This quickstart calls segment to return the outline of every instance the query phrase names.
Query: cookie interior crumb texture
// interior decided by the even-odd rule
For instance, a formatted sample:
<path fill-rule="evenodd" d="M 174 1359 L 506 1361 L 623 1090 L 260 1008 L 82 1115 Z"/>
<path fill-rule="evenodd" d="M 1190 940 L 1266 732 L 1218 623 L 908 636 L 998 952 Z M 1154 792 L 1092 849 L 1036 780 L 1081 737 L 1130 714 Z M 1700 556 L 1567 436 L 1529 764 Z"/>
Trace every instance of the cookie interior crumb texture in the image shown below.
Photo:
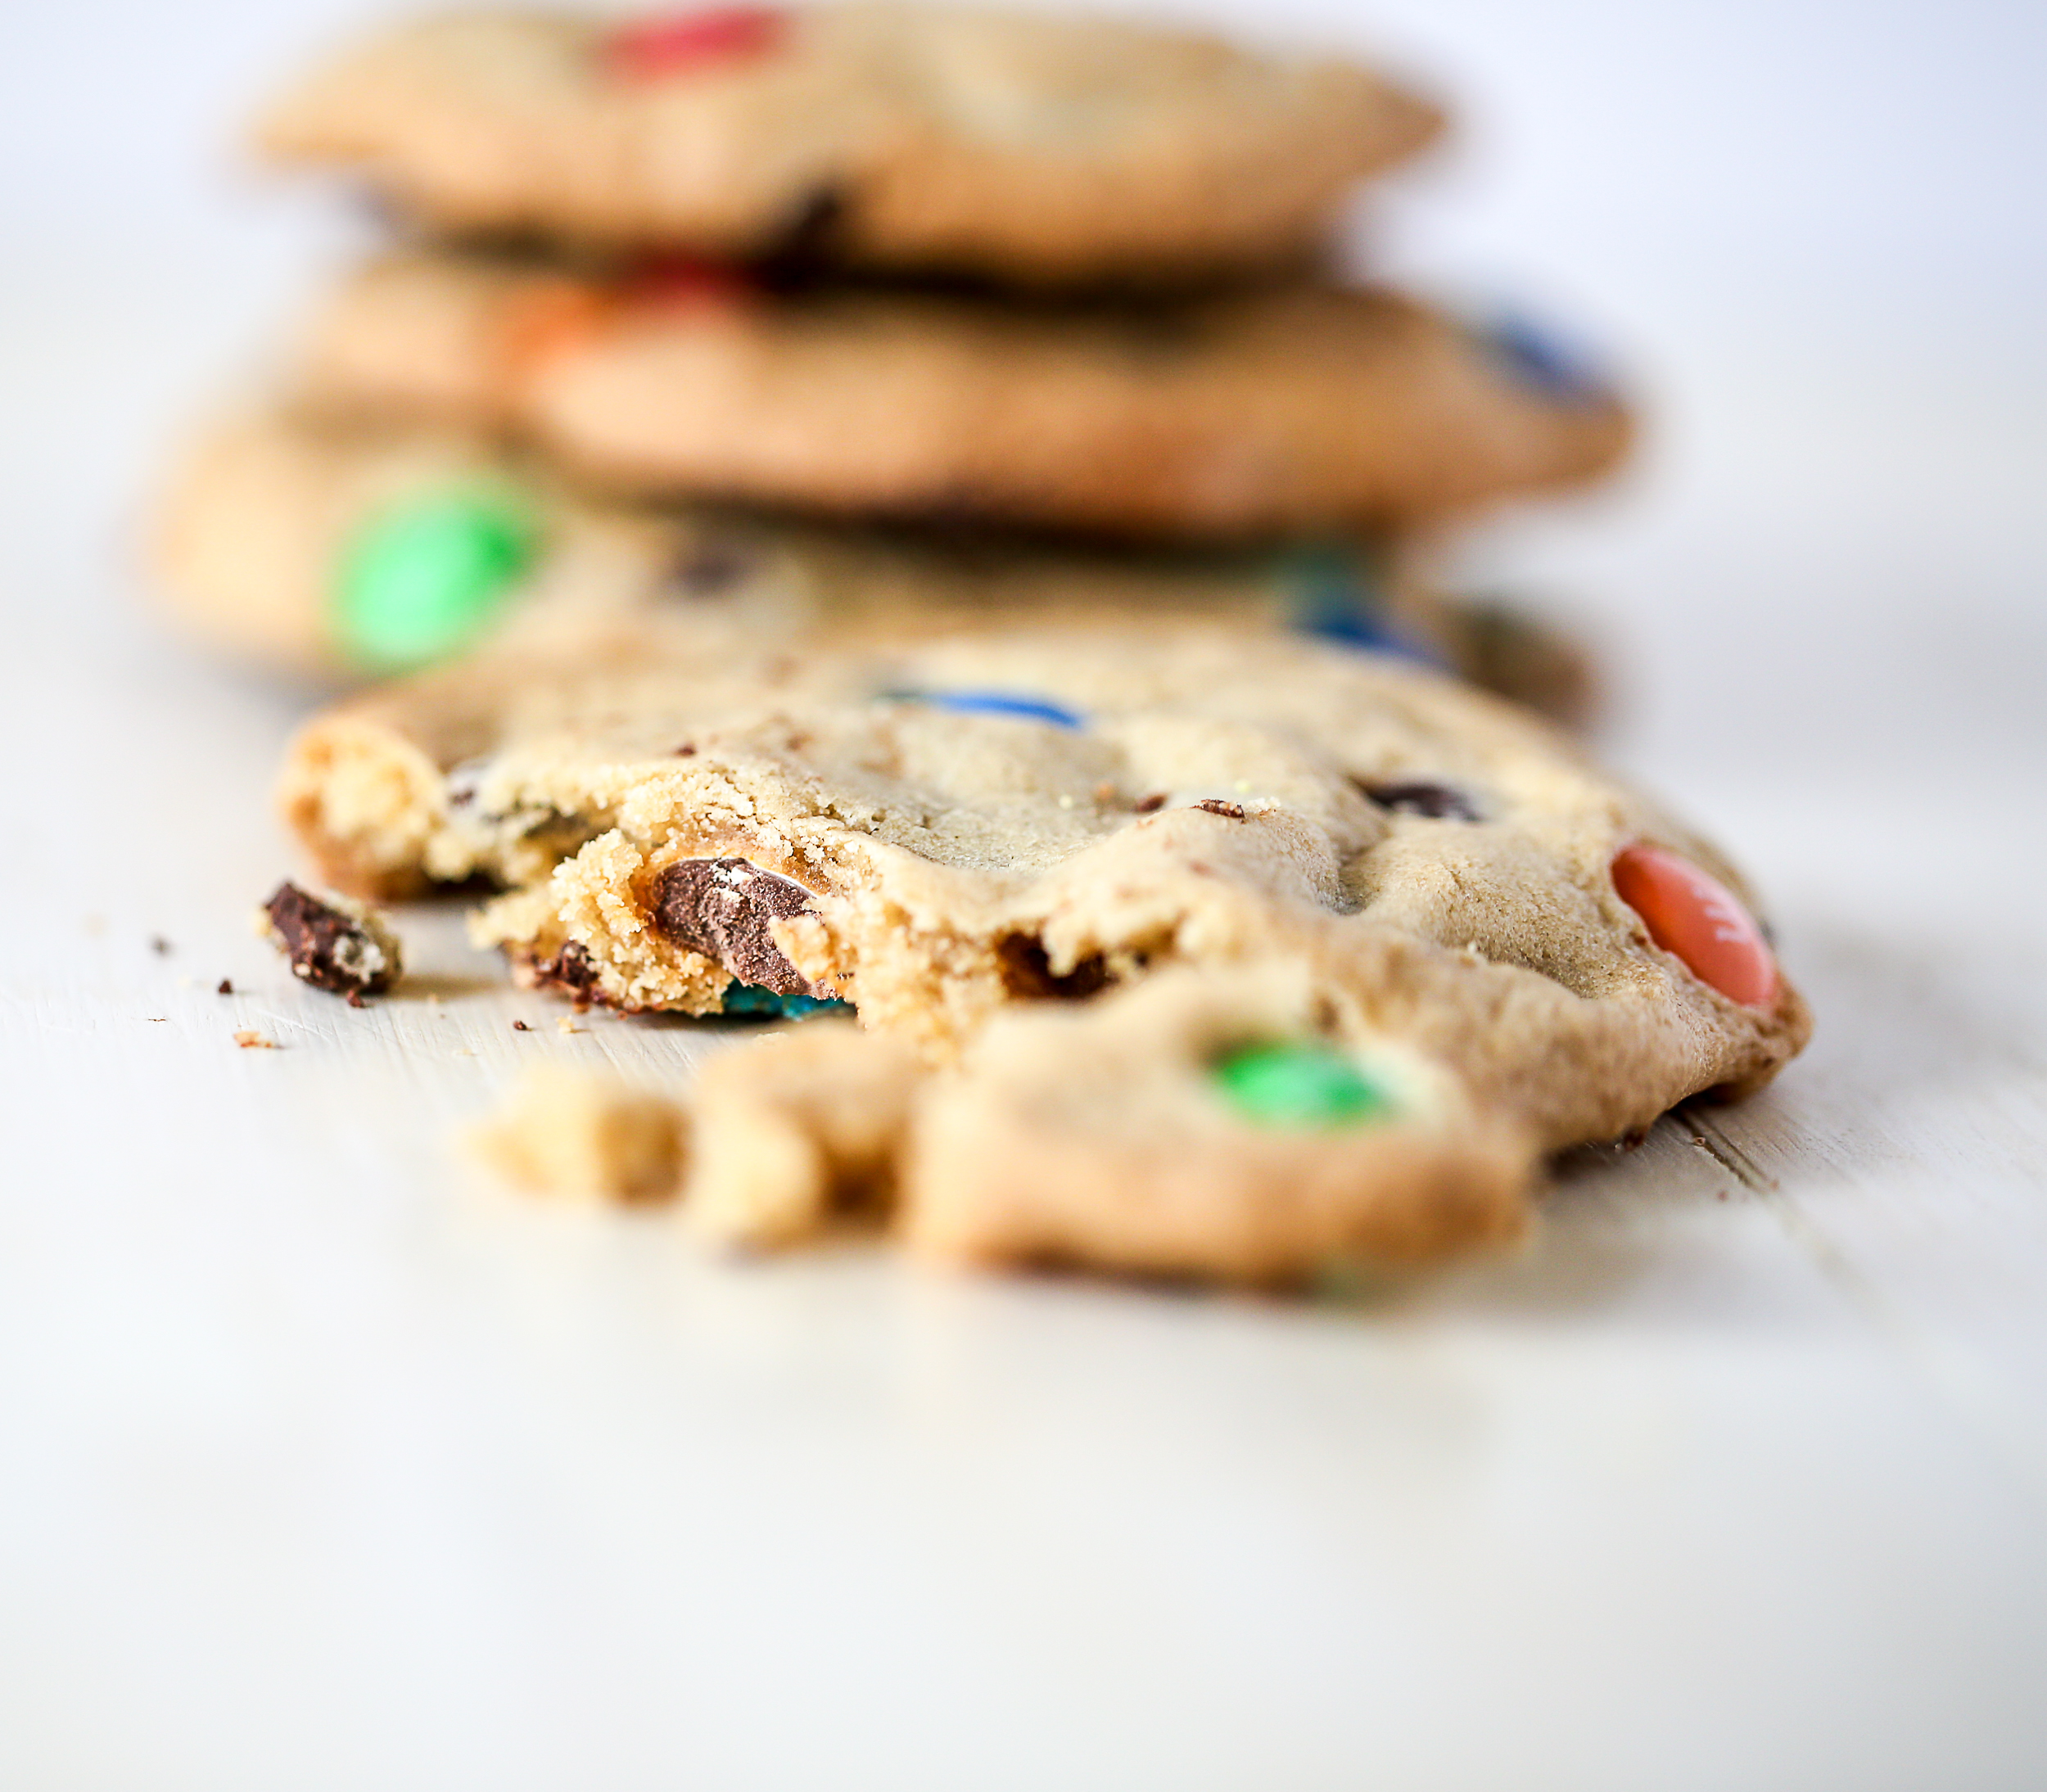
<path fill-rule="evenodd" d="M 685 1122 L 678 1104 L 608 1073 L 537 1066 L 526 1072 L 499 1115 L 468 1134 L 468 1146 L 479 1158 L 511 1182 L 536 1192 L 635 1202 L 659 1201 L 676 1193 L 685 1157 Z"/>

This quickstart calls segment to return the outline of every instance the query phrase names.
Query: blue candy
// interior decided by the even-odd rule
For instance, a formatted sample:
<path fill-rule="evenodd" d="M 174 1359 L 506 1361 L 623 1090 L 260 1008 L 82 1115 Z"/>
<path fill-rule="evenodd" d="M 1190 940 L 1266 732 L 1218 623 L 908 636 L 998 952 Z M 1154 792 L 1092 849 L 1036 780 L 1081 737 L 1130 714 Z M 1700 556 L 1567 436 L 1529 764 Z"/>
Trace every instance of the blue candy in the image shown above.
<path fill-rule="evenodd" d="M 797 1019 L 825 1012 L 849 1011 L 851 1004 L 831 998 L 820 999 L 801 995 L 783 995 L 761 986 L 736 982 L 729 986 L 724 994 L 722 1011 L 725 1014 L 766 1019 Z"/>
<path fill-rule="evenodd" d="M 1439 667 L 1445 662 L 1435 652 L 1393 629 L 1385 618 L 1376 570 L 1355 552 L 1335 547 L 1321 546 L 1304 548 L 1290 557 L 1287 571 L 1296 589 L 1295 625 L 1300 631 L 1349 647 L 1396 655 Z"/>
<path fill-rule="evenodd" d="M 1606 398 L 1611 388 L 1589 357 L 1575 346 L 1566 346 L 1522 315 L 1506 312 L 1477 332 L 1480 340 L 1507 366 L 1536 390 L 1566 402 L 1585 403 Z"/>
<path fill-rule="evenodd" d="M 907 700 L 920 702 L 958 712 L 991 714 L 1041 721 L 1065 729 L 1077 729 L 1084 725 L 1079 715 L 1049 702 L 994 691 L 892 693 Z"/>

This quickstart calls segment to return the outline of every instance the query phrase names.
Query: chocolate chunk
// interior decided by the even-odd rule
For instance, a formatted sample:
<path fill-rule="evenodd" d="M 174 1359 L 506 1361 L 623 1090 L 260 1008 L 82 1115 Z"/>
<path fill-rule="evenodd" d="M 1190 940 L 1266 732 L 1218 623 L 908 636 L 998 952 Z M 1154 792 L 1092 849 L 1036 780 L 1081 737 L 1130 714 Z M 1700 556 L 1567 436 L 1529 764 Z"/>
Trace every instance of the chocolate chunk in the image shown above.
<path fill-rule="evenodd" d="M 1467 796 L 1453 788 L 1426 780 L 1404 780 L 1376 783 L 1353 780 L 1369 799 L 1383 809 L 1430 818 L 1476 822 L 1482 818 Z"/>
<path fill-rule="evenodd" d="M 402 968 L 398 942 L 373 914 L 358 905 L 326 901 L 287 882 L 278 887 L 264 908 L 271 936 L 287 956 L 295 976 L 319 989 L 350 996 L 359 1006 L 361 995 L 382 993 L 395 982 Z"/>
<path fill-rule="evenodd" d="M 558 990 L 568 994 L 580 1012 L 602 999 L 596 968 L 590 960 L 586 949 L 578 941 L 567 942 L 551 959 L 532 961 L 530 969 L 534 987 Z"/>
<path fill-rule="evenodd" d="M 1168 799 L 1164 793 L 1155 792 L 1141 797 L 1133 806 L 1133 811 L 1142 815 L 1155 813 L 1164 807 Z"/>
<path fill-rule="evenodd" d="M 1100 991 L 1109 982 L 1106 964 L 1098 955 L 1082 960 L 1064 975 L 1054 973 L 1043 942 L 1033 934 L 1018 933 L 1005 936 L 996 942 L 996 954 L 1005 986 L 1012 995 L 1028 1000 L 1083 1000 Z"/>
<path fill-rule="evenodd" d="M 217 994 L 223 995 L 232 995 L 234 992 L 233 986 L 230 979 L 223 977 L 217 986 Z"/>
<path fill-rule="evenodd" d="M 513 1030 L 525 1032 L 531 1031 L 528 1024 L 522 1020 L 515 1019 L 512 1023 Z"/>
<path fill-rule="evenodd" d="M 1230 819 L 1241 819 L 1245 818 L 1245 810 L 1241 804 L 1215 799 L 1205 799 L 1193 806 L 1200 810 Z"/>
<path fill-rule="evenodd" d="M 741 981 L 786 995 L 831 996 L 833 991 L 812 986 L 774 942 L 771 922 L 810 911 L 811 893 L 802 885 L 739 858 L 680 860 L 664 869 L 655 882 L 653 927 L 670 942 L 711 959 Z"/>

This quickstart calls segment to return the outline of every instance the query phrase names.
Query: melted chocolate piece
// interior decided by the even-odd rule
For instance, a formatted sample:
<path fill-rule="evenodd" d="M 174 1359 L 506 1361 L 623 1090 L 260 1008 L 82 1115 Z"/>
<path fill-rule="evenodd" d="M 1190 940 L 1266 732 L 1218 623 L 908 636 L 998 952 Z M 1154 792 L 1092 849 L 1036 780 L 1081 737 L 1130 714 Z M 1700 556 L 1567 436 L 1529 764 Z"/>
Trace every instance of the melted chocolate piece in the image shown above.
<path fill-rule="evenodd" d="M 1355 779 L 1360 790 L 1374 803 L 1387 810 L 1430 818 L 1475 822 L 1483 819 L 1468 797 L 1453 788 L 1426 780 L 1403 780 L 1375 784 Z"/>
<path fill-rule="evenodd" d="M 1005 986 L 1012 995 L 1031 1000 L 1083 1000 L 1100 991 L 1109 981 L 1106 966 L 1099 955 L 1082 960 L 1064 975 L 1053 973 L 1048 955 L 1041 940 L 1033 934 L 1018 933 L 1004 937 L 996 942 L 996 955 Z"/>
<path fill-rule="evenodd" d="M 362 995 L 382 993 L 395 982 L 399 968 L 382 942 L 352 916 L 287 881 L 270 897 L 265 909 L 272 930 L 288 959 L 294 975 L 320 989 L 349 997 L 359 1006 Z"/>
<path fill-rule="evenodd" d="M 680 860 L 667 867 L 656 880 L 652 924 L 657 932 L 676 945 L 712 959 L 743 983 L 758 986 L 783 995 L 830 996 L 832 991 L 812 986 L 774 942 L 771 923 L 810 911 L 812 894 L 802 885 L 739 858 Z"/>

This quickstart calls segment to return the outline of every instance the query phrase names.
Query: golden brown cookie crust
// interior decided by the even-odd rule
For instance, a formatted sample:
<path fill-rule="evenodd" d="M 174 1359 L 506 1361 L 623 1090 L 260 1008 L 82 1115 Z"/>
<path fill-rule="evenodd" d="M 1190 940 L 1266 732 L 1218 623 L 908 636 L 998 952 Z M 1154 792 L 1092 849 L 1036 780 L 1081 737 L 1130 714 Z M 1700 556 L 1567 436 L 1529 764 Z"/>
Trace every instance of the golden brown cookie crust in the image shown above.
<path fill-rule="evenodd" d="M 663 283 L 576 278 L 531 261 L 415 251 L 386 258 L 346 284 L 314 321 L 300 373 L 307 396 L 331 409 L 508 429 L 591 481 L 644 495 L 706 494 L 851 512 L 967 516 L 1105 533 L 1236 539 L 1406 526 L 1590 481 L 1617 464 L 1631 438 L 1629 414 L 1611 393 L 1543 383 L 1449 317 L 1393 292 L 1297 282 L 1197 299 L 1051 307 L 957 295 L 825 287 L 780 291 L 671 275 Z"/>
<path fill-rule="evenodd" d="M 519 232 L 598 243 L 657 244 L 730 257 L 757 257 L 806 233 L 849 263 L 973 269 L 1025 281 L 1209 270 L 1285 260 L 1314 241 L 1347 187 L 1405 159 L 1437 134 L 1442 120 L 1434 104 L 1370 70 L 1335 60 L 1250 56 L 1206 37 L 1112 20 L 891 3 L 792 9 L 755 52 L 712 59 L 648 79 L 622 72 L 606 47 L 614 25 L 590 14 L 464 12 L 399 26 L 318 69 L 270 109 L 257 134 L 272 157 L 354 169 L 405 213 L 439 230 Z"/>

